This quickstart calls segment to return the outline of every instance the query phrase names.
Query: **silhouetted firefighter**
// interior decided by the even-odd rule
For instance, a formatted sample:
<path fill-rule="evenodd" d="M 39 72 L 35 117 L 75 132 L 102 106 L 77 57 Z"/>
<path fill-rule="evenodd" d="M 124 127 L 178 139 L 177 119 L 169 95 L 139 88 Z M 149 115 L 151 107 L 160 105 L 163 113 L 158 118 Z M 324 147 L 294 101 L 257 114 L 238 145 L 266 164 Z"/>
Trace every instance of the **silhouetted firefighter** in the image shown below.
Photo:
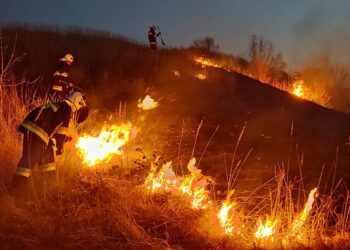
<path fill-rule="evenodd" d="M 150 45 L 150 48 L 154 50 L 158 49 L 157 48 L 157 41 L 156 37 L 160 36 L 161 34 L 161 32 L 156 33 L 156 26 L 152 25 L 154 26 L 150 26 L 150 28 L 148 32 L 148 37 Z"/>
<path fill-rule="evenodd" d="M 66 97 L 64 101 L 60 102 L 50 102 L 47 104 L 37 108 L 28 114 L 28 115 L 20 125 L 18 129 L 24 134 L 22 156 L 18 164 L 16 172 L 12 183 L 14 190 L 14 192 L 22 190 L 21 186 L 25 185 L 31 175 L 33 169 L 37 164 L 43 173 L 51 179 L 56 168 L 55 163 L 56 155 L 61 155 L 63 152 L 64 144 L 71 139 L 68 129 L 73 116 L 76 115 L 76 119 L 78 123 L 84 122 L 88 115 L 88 110 L 84 98 L 80 92 L 73 92 Z"/>
<path fill-rule="evenodd" d="M 49 92 L 51 101 L 63 101 L 66 96 L 74 90 L 74 85 L 70 82 L 69 78 L 70 72 L 70 67 L 73 63 L 74 59 L 72 55 L 68 53 L 63 58 L 59 59 L 59 63 L 58 63 L 53 75 L 53 83 Z"/>

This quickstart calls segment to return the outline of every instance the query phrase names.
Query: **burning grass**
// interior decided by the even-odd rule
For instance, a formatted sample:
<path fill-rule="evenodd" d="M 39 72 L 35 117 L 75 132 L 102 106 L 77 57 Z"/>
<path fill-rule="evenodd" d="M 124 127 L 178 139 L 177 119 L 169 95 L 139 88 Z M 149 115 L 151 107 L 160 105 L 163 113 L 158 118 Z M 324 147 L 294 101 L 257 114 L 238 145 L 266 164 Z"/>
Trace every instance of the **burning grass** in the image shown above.
<path fill-rule="evenodd" d="M 331 107 L 330 96 L 327 91 L 324 85 L 316 84 L 309 84 L 301 79 L 296 80 L 289 82 L 282 82 L 277 79 L 269 79 L 271 80 L 261 81 L 281 90 L 286 91 L 300 98 L 312 101 L 326 107 Z M 260 81 L 262 80 L 256 77 L 247 69 L 242 69 L 234 64 L 236 63 L 226 61 L 219 58 L 213 59 L 207 58 L 203 56 L 196 56 L 193 60 L 198 64 L 200 64 L 203 68 L 208 67 L 220 68 L 225 70 L 229 72 L 237 72 Z M 194 76 L 203 80 L 205 79 L 205 75 L 199 74 Z"/>
<path fill-rule="evenodd" d="M 203 175 L 194 158 L 190 159 L 187 166 L 187 174 L 179 175 L 172 167 L 172 162 L 164 162 L 157 156 L 151 160 L 146 160 L 141 165 L 129 164 L 125 172 L 121 163 L 111 161 L 112 157 L 129 157 L 130 152 L 122 151 L 132 136 L 132 124 L 122 124 L 102 127 L 98 132 L 88 134 L 73 139 L 83 158 L 79 158 L 70 150 L 66 151 L 64 157 L 59 159 L 57 180 L 47 183 L 39 173 L 34 173 L 33 178 L 24 190 L 22 196 L 9 196 L 6 188 L 2 184 L 0 199 L 0 244 L 3 249 L 53 249 L 62 248 L 75 249 L 79 248 L 88 249 L 104 248 L 111 249 L 155 249 L 176 248 L 201 249 L 250 249 L 258 247 L 263 248 L 350 247 L 349 238 L 350 229 L 349 220 L 350 212 L 349 193 L 347 193 L 339 211 L 338 202 L 333 195 L 318 193 L 320 187 L 300 190 L 295 189 L 294 184 L 282 170 L 274 179 L 276 184 L 271 184 L 262 192 L 243 195 L 236 191 L 229 189 L 224 200 L 217 199 L 213 181 L 210 177 Z M 18 102 L 18 106 L 23 112 L 17 117 L 1 105 L 1 121 L 4 125 L 0 131 L 6 145 L 11 144 L 18 152 L 19 144 L 14 125 L 27 110 L 23 102 Z M 157 106 L 151 97 L 139 101 L 141 110 L 149 110 Z M 14 91 L 15 98 L 7 98 L 4 103 L 11 107 L 12 102 L 20 100 Z M 300 192 L 309 193 L 308 198 L 304 200 L 299 196 Z M 13 154 L 1 154 L 2 158 L 15 158 Z M 144 155 L 131 160 L 144 160 Z M 237 173 L 227 179 L 236 179 Z M 87 169 L 83 164 L 96 167 Z M 100 168 L 101 164 L 107 164 L 105 168 Z M 3 91 L 0 97 L 5 96 Z M 84 164 L 79 162 L 83 159 Z"/>
<path fill-rule="evenodd" d="M 99 163 L 107 163 L 111 160 L 113 156 L 117 155 L 121 156 L 124 153 L 119 149 L 127 143 L 133 130 L 131 124 L 121 124 L 120 126 L 112 125 L 108 127 L 103 127 L 95 136 L 87 135 L 87 134 L 80 136 L 76 144 L 76 148 L 79 150 L 83 163 L 91 167 Z"/>
<path fill-rule="evenodd" d="M 215 185 L 212 179 L 203 175 L 197 166 L 195 158 L 191 158 L 187 166 L 188 174 L 178 175 L 172 168 L 172 162 L 163 162 L 159 156 L 155 155 L 151 157 L 136 157 L 144 160 L 142 165 L 131 165 L 126 173 L 120 164 L 110 163 L 108 168 L 100 168 L 96 161 L 94 168 L 85 168 L 77 160 L 68 165 L 61 159 L 60 164 L 66 164 L 60 167 L 65 172 L 59 172 L 58 180 L 49 187 L 43 185 L 40 176 L 35 177 L 25 193 L 30 197 L 9 197 L 4 189 L 1 198 L 0 243 L 7 248 L 121 248 L 157 248 L 161 249 L 179 246 L 187 248 L 229 248 L 250 249 L 256 247 L 267 248 L 293 248 L 334 246 L 339 243 L 339 236 L 349 240 L 349 193 L 341 213 L 335 214 L 334 209 L 337 202 L 329 195 L 319 195 L 317 187 L 311 190 L 305 204 L 295 203 L 295 194 L 299 193 L 283 171 L 275 179 L 277 183 L 269 185 L 266 193 L 243 195 L 230 189 L 224 201 L 216 199 L 214 190 L 207 187 Z M 339 216 L 335 228 L 330 227 L 333 216 Z M 129 173 L 134 169 L 139 169 L 144 171 L 135 172 L 131 178 Z M 137 179 L 143 179 L 144 183 L 135 182 L 135 175 L 139 175 Z M 71 152 L 67 152 L 65 158 L 70 157 Z M 108 162 L 109 158 L 102 160 Z"/>
<path fill-rule="evenodd" d="M 349 193 L 343 203 L 341 212 L 335 213 L 336 201 L 332 196 L 319 194 L 318 188 L 310 189 L 308 199 L 304 201 L 301 196 L 295 197 L 301 192 L 292 187 L 296 184 L 290 180 L 283 170 L 275 178 L 276 183 L 270 185 L 258 194 L 254 192 L 244 195 L 229 189 L 224 200 L 216 199 L 215 182 L 210 177 L 203 175 L 196 165 L 196 158 L 191 158 L 187 165 L 187 174 L 179 175 L 172 167 L 172 162 L 165 162 L 156 154 L 149 157 L 143 153 L 130 160 L 141 160 L 142 164 L 130 164 L 125 170 L 120 162 L 110 160 L 114 157 L 131 157 L 122 148 L 128 143 L 132 133 L 132 125 L 128 122 L 120 125 L 105 126 L 97 132 L 87 134 L 73 139 L 80 151 L 79 157 L 70 150 L 59 161 L 58 181 L 53 183 L 49 187 L 43 184 L 40 176 L 34 177 L 31 184 L 25 191 L 26 197 L 8 197 L 6 190 L 2 190 L 0 210 L 3 217 L 0 221 L 0 243 L 7 248 L 133 248 L 157 248 L 161 249 L 179 246 L 187 248 L 229 248 L 250 249 L 255 247 L 266 248 L 297 248 L 334 246 L 349 239 L 349 216 L 350 212 Z M 95 168 L 84 168 L 84 164 Z M 80 158 L 84 163 L 79 163 Z"/>

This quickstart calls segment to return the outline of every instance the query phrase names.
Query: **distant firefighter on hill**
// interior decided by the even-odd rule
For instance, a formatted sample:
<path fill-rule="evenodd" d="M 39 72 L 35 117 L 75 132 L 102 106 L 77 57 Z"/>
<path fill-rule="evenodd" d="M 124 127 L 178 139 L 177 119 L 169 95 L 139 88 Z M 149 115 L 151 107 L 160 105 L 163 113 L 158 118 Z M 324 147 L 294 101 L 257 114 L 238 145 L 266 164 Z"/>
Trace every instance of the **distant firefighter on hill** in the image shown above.
<path fill-rule="evenodd" d="M 157 37 L 160 36 L 163 47 L 165 44 L 161 36 L 161 32 L 159 30 L 155 25 L 151 26 L 150 27 L 148 33 L 148 37 L 150 45 L 150 47 L 152 50 L 156 50 L 157 48 Z"/>

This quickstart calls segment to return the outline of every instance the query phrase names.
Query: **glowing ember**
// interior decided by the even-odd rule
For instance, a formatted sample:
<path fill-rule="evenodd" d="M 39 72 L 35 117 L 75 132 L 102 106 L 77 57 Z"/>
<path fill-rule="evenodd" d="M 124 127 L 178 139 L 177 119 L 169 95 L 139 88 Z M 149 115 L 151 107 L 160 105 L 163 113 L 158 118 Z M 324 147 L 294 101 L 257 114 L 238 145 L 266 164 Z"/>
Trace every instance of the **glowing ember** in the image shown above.
<path fill-rule="evenodd" d="M 171 166 L 172 162 L 168 162 L 164 164 L 158 172 L 156 167 L 152 165 L 151 170 L 145 182 L 146 187 L 150 190 L 154 192 L 158 190 L 168 191 L 180 193 L 190 198 L 191 202 L 193 208 L 200 209 L 206 208 L 211 202 L 209 198 L 209 193 L 206 188 L 208 182 L 208 178 L 202 175 L 200 170 L 195 166 L 196 158 L 192 158 L 189 163 L 187 167 L 190 172 L 190 176 L 176 176 Z"/>
<path fill-rule="evenodd" d="M 294 219 L 292 229 L 290 236 L 294 237 L 295 236 L 300 233 L 301 229 L 305 222 L 312 208 L 313 203 L 315 198 L 315 193 L 317 192 L 317 188 L 313 188 L 309 194 L 307 202 L 304 207 L 303 211 Z"/>
<path fill-rule="evenodd" d="M 259 225 L 257 230 L 254 235 L 258 239 L 269 239 L 273 240 L 273 236 L 275 233 L 275 228 L 278 222 L 278 220 L 270 220 L 268 217 L 265 223 L 263 224 L 260 218 L 259 219 Z"/>
<path fill-rule="evenodd" d="M 181 77 L 181 75 L 179 71 L 175 70 L 173 71 L 175 76 L 177 77 Z"/>
<path fill-rule="evenodd" d="M 75 146 L 79 149 L 81 157 L 83 158 L 83 163 L 89 166 L 93 166 L 97 164 L 104 163 L 108 163 L 114 155 L 123 155 L 123 152 L 119 149 L 128 142 L 130 134 L 131 128 L 131 124 L 124 124 L 119 126 L 113 125 L 107 129 L 105 126 L 97 136 L 84 135 L 79 138 Z"/>
<path fill-rule="evenodd" d="M 206 79 L 206 75 L 200 73 L 194 76 L 195 77 L 201 80 L 205 80 Z"/>
<path fill-rule="evenodd" d="M 303 90 L 304 81 L 300 80 L 298 81 L 296 81 L 293 85 L 293 91 L 292 93 L 297 96 L 299 97 L 303 97 L 305 96 L 304 89 Z"/>
<path fill-rule="evenodd" d="M 141 97 L 138 101 L 138 108 L 145 110 L 150 110 L 155 108 L 159 105 L 158 102 L 154 101 L 154 99 L 152 99 L 148 94 L 141 102 Z"/>

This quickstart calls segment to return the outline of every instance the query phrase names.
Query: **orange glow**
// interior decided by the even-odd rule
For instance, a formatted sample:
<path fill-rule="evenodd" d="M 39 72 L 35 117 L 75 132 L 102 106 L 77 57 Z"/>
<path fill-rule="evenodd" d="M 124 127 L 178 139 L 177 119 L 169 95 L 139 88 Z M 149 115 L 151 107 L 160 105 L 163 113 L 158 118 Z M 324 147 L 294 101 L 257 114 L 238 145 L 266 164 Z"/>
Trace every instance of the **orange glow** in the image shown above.
<path fill-rule="evenodd" d="M 195 77 L 201 80 L 205 80 L 206 79 L 206 75 L 199 73 L 198 74 L 193 77 Z"/>
<path fill-rule="evenodd" d="M 175 76 L 177 77 L 181 77 L 181 75 L 179 71 L 177 70 L 175 70 L 173 71 Z"/>
<path fill-rule="evenodd" d="M 141 102 L 141 97 L 138 101 L 138 108 L 145 110 L 150 110 L 155 108 L 159 105 L 158 102 L 154 101 L 154 99 L 152 99 L 148 94 Z"/>
<path fill-rule="evenodd" d="M 78 140 L 75 146 L 78 148 L 80 155 L 83 159 L 83 163 L 91 167 L 97 164 L 103 163 L 107 163 L 111 160 L 113 156 L 117 155 L 121 156 L 124 153 L 119 149 L 128 142 L 131 129 L 131 124 L 123 124 L 119 126 L 115 125 L 108 127 L 104 127 L 96 136 L 84 135 L 78 138 Z"/>
<path fill-rule="evenodd" d="M 304 91 L 304 87 L 303 86 L 305 85 L 304 81 L 300 80 L 293 83 L 293 89 L 292 93 L 297 96 L 303 98 L 305 95 Z"/>

